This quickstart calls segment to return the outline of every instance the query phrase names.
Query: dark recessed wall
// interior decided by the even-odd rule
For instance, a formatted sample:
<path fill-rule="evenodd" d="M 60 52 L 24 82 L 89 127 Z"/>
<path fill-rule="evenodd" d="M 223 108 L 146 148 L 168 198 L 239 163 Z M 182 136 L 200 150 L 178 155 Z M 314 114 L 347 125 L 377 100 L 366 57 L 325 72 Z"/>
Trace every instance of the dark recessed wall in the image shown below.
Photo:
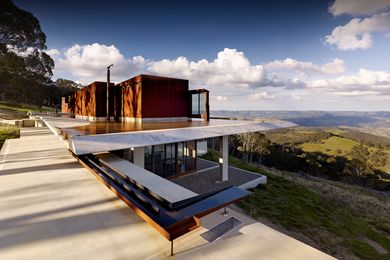
<path fill-rule="evenodd" d="M 169 78 L 150 76 L 144 75 L 142 78 L 142 118 L 149 118 L 172 117 L 189 117 L 189 98 L 188 94 L 189 84 L 188 80 Z"/>

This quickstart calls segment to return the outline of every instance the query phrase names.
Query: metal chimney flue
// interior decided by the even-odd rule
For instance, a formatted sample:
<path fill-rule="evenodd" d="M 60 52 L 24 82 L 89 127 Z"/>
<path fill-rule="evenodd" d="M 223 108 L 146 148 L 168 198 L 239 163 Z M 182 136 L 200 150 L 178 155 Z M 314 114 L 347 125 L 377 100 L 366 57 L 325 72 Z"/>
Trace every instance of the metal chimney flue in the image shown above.
<path fill-rule="evenodd" d="M 107 89 L 106 98 L 106 112 L 108 122 L 110 120 L 109 107 L 109 96 L 110 80 L 110 68 L 114 65 L 112 64 L 107 67 L 107 86 L 106 91 Z"/>

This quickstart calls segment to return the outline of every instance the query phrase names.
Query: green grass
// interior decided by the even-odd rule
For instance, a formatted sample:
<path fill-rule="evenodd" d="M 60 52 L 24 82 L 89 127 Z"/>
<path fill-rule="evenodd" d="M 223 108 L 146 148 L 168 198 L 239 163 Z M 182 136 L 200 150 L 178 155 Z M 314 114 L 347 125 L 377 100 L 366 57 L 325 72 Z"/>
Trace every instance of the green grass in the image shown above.
<path fill-rule="evenodd" d="M 346 131 L 346 130 L 338 128 L 327 128 L 326 131 L 331 133 L 335 135 L 340 135 L 347 132 Z"/>
<path fill-rule="evenodd" d="M 390 252 L 390 216 L 383 216 L 383 212 L 369 211 L 359 211 L 359 201 L 355 202 L 356 207 L 351 207 L 353 201 L 346 201 L 328 191 L 324 196 L 321 190 L 315 191 L 308 185 L 301 184 L 292 180 L 300 178 L 298 174 L 290 173 L 289 178 L 282 177 L 285 173 L 275 174 L 276 170 L 260 169 L 254 165 L 248 164 L 234 157 L 229 157 L 229 165 L 267 175 L 269 182 L 265 185 L 261 185 L 254 189 L 251 197 L 243 201 L 239 205 L 247 214 L 257 219 L 265 219 L 286 229 L 293 234 L 299 234 L 298 239 L 300 239 L 302 234 L 310 241 L 317 248 L 336 257 L 345 258 L 354 255 L 362 259 L 390 259 L 390 254 L 383 255 L 365 241 L 367 239 L 374 241 Z M 349 185 L 355 196 L 360 194 L 364 200 L 367 196 L 366 191 L 360 191 Z M 210 152 L 204 157 L 210 160 L 217 161 L 218 156 L 217 152 Z M 304 177 L 301 183 L 311 182 Z M 355 199 L 348 196 L 350 200 Z M 349 189 L 340 189 L 346 191 Z M 347 184 L 339 184 L 345 186 Z"/>
<path fill-rule="evenodd" d="M 17 138 L 19 138 L 20 134 L 20 131 L 18 127 L 10 125 L 0 125 L 0 150 L 3 145 L 6 139 Z"/>
<path fill-rule="evenodd" d="M 303 151 L 308 152 L 320 152 L 332 156 L 343 156 L 350 159 L 349 154 L 353 147 L 362 143 L 348 138 L 337 136 L 331 136 L 331 137 L 313 142 L 307 142 L 300 145 L 299 146 Z M 390 159 L 386 166 L 379 168 L 385 172 L 390 173 Z M 370 152 L 372 152 L 379 149 L 377 147 L 368 145 L 363 145 L 368 147 Z M 384 152 L 390 155 L 390 148 L 381 148 Z M 336 130 L 332 130 L 331 129 L 332 133 L 337 132 L 344 131 L 342 130 L 338 131 Z"/>
<path fill-rule="evenodd" d="M 265 217 L 271 221 L 280 225 L 289 230 L 301 233 L 316 243 L 320 249 L 328 253 L 335 255 L 339 254 L 340 246 L 344 247 L 346 252 L 351 252 L 355 255 L 365 259 L 389 259 L 390 254 L 382 255 L 368 244 L 360 239 L 364 237 L 376 242 L 389 251 L 390 251 L 390 240 L 389 235 L 376 229 L 378 228 L 371 222 L 375 219 L 368 219 L 361 217 L 358 213 L 336 201 L 324 197 L 300 185 L 294 184 L 283 178 L 272 176 L 268 176 L 268 183 L 255 189 L 251 199 L 244 200 L 240 205 L 247 213 L 257 218 Z"/>
<path fill-rule="evenodd" d="M 381 149 L 390 156 L 390 147 L 386 146 L 389 142 L 386 138 L 370 134 L 353 129 L 333 127 L 318 128 L 298 127 L 293 128 L 270 131 L 266 133 L 266 137 L 274 143 L 299 147 L 305 152 L 311 153 L 312 152 L 319 152 L 331 156 L 343 156 L 350 160 L 349 154 L 353 147 L 357 145 L 362 144 L 368 148 L 372 152 L 376 150 Z M 379 170 L 390 174 L 390 159 L 386 166 L 379 168 Z M 379 148 L 379 144 L 385 147 L 384 148 Z"/>
<path fill-rule="evenodd" d="M 36 106 L 32 105 L 17 104 L 2 102 L 0 102 L 0 109 L 13 110 L 11 111 L 20 112 L 26 112 L 30 111 L 39 112 L 48 112 L 53 111 L 53 109 L 45 108 L 40 108 Z"/>
<path fill-rule="evenodd" d="M 336 136 L 332 136 L 328 138 L 320 140 L 316 142 L 311 142 L 305 143 L 300 145 L 303 151 L 308 152 L 321 152 L 330 155 L 336 156 L 338 155 L 343 156 L 347 156 L 347 154 L 351 151 L 353 147 L 358 145 L 360 144 L 356 141 L 349 139 Z"/>
<path fill-rule="evenodd" d="M 293 127 L 295 128 L 281 129 L 273 130 L 265 133 L 266 137 L 273 143 L 284 145 L 295 145 L 304 143 L 308 142 L 312 142 L 327 138 L 331 136 L 331 133 L 319 128 L 311 128 Z"/>

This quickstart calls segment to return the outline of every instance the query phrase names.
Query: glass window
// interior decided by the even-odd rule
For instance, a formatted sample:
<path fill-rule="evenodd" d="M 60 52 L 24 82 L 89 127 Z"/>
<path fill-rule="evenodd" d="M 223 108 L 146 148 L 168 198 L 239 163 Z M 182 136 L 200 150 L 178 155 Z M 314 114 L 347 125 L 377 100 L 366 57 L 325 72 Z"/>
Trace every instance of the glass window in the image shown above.
<path fill-rule="evenodd" d="M 186 172 L 185 171 L 185 162 L 184 149 L 185 147 L 184 142 L 181 142 L 177 144 L 178 154 L 178 174 Z"/>
<path fill-rule="evenodd" d="M 197 143 L 197 156 L 202 156 L 206 154 L 207 154 L 207 141 L 205 140 L 198 140 Z"/>
<path fill-rule="evenodd" d="M 199 114 L 199 94 L 192 94 L 192 114 Z"/>
<path fill-rule="evenodd" d="M 149 171 L 153 171 L 152 162 L 152 146 L 146 146 L 145 148 L 144 146 L 145 162 L 145 169 Z"/>
<path fill-rule="evenodd" d="M 165 148 L 166 153 L 165 166 L 166 171 L 165 172 L 165 177 L 174 176 L 176 173 L 176 161 L 175 144 L 173 143 L 169 144 L 166 144 L 165 146 L 166 150 Z"/>
<path fill-rule="evenodd" d="M 206 93 L 203 93 L 199 94 L 200 101 L 199 104 L 199 114 L 205 114 L 206 112 Z"/>
<path fill-rule="evenodd" d="M 153 151 L 153 158 L 154 170 L 153 172 L 158 175 L 164 177 L 165 173 L 164 165 L 165 160 L 164 145 L 155 145 Z"/>
<path fill-rule="evenodd" d="M 186 171 L 190 171 L 195 170 L 196 164 L 196 142 L 195 140 L 193 141 L 187 141 L 186 144 L 187 147 L 186 148 L 188 152 L 187 156 L 186 157 Z"/>

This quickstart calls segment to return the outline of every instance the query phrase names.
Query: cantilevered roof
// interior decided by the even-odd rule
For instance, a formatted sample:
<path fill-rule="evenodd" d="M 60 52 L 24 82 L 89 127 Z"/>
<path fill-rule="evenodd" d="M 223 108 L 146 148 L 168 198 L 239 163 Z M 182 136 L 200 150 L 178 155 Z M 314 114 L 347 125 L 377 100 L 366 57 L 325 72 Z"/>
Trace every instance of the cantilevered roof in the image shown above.
<path fill-rule="evenodd" d="M 51 120 L 47 118 L 43 120 L 52 127 L 60 128 L 64 135 L 66 135 L 69 141 L 69 147 L 75 155 L 80 155 L 101 152 L 155 145 L 207 138 L 251 132 L 257 132 L 281 128 L 297 126 L 291 122 L 278 120 L 258 121 L 223 120 L 217 119 L 213 119 L 209 121 L 194 121 L 154 123 L 125 123 L 103 122 L 97 122 L 78 127 L 73 126 L 68 128 L 63 128 L 64 124 L 59 127 L 59 120 Z"/>

